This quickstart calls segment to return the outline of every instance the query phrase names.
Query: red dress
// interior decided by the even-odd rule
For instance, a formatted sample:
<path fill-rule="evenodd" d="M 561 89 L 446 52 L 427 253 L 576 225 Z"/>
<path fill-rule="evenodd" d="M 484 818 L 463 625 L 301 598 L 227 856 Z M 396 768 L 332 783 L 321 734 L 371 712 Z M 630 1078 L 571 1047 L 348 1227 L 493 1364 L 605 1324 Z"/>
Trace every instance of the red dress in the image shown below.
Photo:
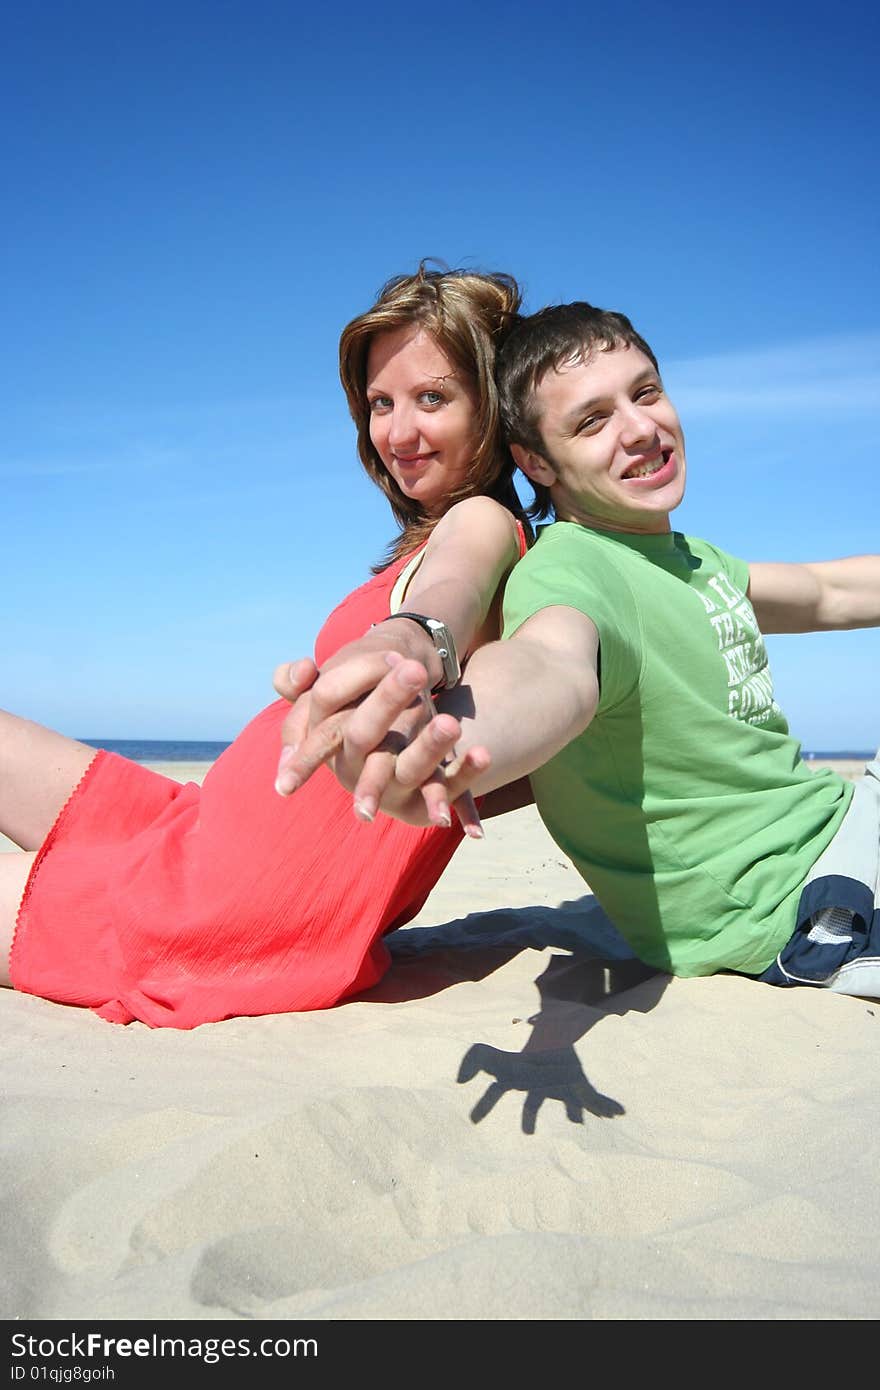
<path fill-rule="evenodd" d="M 378 982 L 391 961 L 381 937 L 416 916 L 462 839 L 461 827 L 417 829 L 380 814 L 371 826 L 356 820 L 350 796 L 323 767 L 288 800 L 274 792 L 281 724 L 290 707 L 279 699 L 255 718 L 211 767 L 202 785 L 182 784 L 112 753 L 99 751 L 38 852 L 22 901 L 10 957 L 10 974 L 14 988 L 60 1002 L 90 1007 L 107 1020 L 186 1029 L 228 1017 L 325 1008 Z M 390 592 L 409 557 L 403 557 L 348 596 L 327 619 L 315 646 L 318 665 L 389 613 Z"/>

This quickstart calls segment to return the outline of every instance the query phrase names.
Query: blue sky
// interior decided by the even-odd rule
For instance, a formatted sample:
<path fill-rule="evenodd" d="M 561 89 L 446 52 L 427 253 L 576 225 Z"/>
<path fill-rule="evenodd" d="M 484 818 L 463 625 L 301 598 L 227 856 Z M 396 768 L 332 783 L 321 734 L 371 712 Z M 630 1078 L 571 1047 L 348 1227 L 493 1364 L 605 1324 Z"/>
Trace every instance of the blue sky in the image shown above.
<path fill-rule="evenodd" d="M 4 7 L 0 53 L 0 140 L 3 176 L 0 367 L 4 706 L 80 737 L 229 738 L 271 698 L 275 663 L 308 652 L 324 615 L 367 571 L 393 533 L 383 500 L 361 476 L 335 363 L 339 331 L 393 273 L 413 270 L 422 256 L 516 274 L 528 309 L 575 297 L 627 312 L 656 350 L 688 437 L 689 494 L 674 523 L 750 559 L 815 559 L 878 549 L 877 429 L 879 372 L 877 24 L 867 6 L 632 4 L 337 5 L 312 8 L 269 0 L 45 1 Z M 806 748 L 870 748 L 879 741 L 877 632 L 773 638 L 768 642 L 780 701 Z"/>

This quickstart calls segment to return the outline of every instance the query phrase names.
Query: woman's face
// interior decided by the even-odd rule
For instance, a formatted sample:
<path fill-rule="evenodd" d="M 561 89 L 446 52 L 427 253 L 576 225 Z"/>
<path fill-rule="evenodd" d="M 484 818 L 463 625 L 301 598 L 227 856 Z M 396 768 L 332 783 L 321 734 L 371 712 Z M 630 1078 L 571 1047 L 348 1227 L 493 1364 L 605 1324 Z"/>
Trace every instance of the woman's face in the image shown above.
<path fill-rule="evenodd" d="M 471 382 L 456 368 L 428 331 L 414 324 L 403 328 L 379 334 L 371 341 L 367 361 L 366 393 L 370 411 L 370 438 L 384 465 L 406 496 L 419 503 L 428 515 L 442 512 L 450 492 L 464 481 L 476 450 L 478 398 Z"/>

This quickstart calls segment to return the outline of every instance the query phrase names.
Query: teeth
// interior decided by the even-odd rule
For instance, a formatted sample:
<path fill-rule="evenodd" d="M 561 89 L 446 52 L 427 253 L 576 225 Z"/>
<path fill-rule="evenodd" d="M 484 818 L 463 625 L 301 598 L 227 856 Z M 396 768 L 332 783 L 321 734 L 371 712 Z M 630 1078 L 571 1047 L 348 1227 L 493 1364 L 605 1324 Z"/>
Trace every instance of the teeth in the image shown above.
<path fill-rule="evenodd" d="M 628 470 L 623 477 L 627 478 L 640 478 L 649 476 L 656 472 L 663 466 L 665 459 L 661 456 L 658 460 L 645 463 L 636 468 Z"/>

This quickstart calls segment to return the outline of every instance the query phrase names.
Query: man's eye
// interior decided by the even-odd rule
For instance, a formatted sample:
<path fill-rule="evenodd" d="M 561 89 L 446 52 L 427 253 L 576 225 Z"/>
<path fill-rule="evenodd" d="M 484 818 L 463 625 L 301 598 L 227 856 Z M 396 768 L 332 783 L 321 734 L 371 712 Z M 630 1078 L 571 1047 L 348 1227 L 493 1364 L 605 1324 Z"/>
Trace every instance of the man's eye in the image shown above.
<path fill-rule="evenodd" d="M 589 417 L 580 423 L 576 433 L 588 433 L 593 431 L 601 425 L 606 417 L 599 415 L 595 415 Z"/>
<path fill-rule="evenodd" d="M 659 398 L 662 389 L 656 384 L 651 384 L 642 388 L 637 394 L 637 399 L 641 401 L 646 401 L 650 402 Z"/>

